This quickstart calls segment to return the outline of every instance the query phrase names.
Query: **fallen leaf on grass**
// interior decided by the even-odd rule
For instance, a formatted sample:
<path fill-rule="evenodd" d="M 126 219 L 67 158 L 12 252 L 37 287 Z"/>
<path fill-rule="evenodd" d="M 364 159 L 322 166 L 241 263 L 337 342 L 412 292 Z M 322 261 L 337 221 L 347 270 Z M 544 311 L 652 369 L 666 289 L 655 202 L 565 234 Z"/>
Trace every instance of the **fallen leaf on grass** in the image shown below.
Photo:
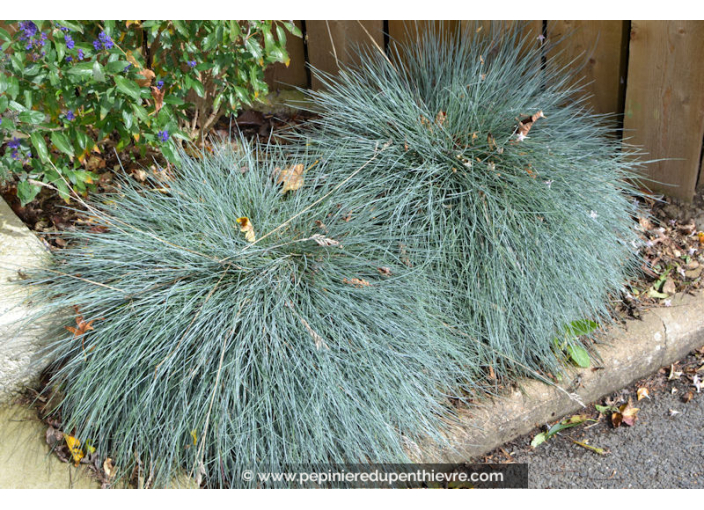
<path fill-rule="evenodd" d="M 320 234 L 314 234 L 310 239 L 314 241 L 321 246 L 340 246 L 340 242 L 336 240 L 326 237 Z"/>
<path fill-rule="evenodd" d="M 107 457 L 103 463 L 103 469 L 108 478 L 109 479 L 113 478 L 115 474 L 115 470 L 112 458 Z"/>
<path fill-rule="evenodd" d="M 303 174 L 304 172 L 304 164 L 297 164 L 283 170 L 277 169 L 278 175 L 276 183 L 279 184 L 284 183 L 281 192 L 283 194 L 289 191 L 294 191 L 302 187 L 304 180 Z"/>
<path fill-rule="evenodd" d="M 245 234 L 245 238 L 248 242 L 253 243 L 256 241 L 256 238 L 253 226 L 249 218 L 245 217 L 241 217 L 236 220 L 240 227 L 240 231 Z"/>
<path fill-rule="evenodd" d="M 627 403 L 620 406 L 611 416 L 611 420 L 614 427 L 618 427 L 624 425 L 633 426 L 637 419 L 637 415 L 639 408 L 633 408 L 630 398 Z"/>
<path fill-rule="evenodd" d="M 329 350 L 329 347 L 320 335 L 312 329 L 312 328 L 306 320 L 300 317 L 301 324 L 302 323 L 315 342 L 316 349 L 319 350 L 322 348 Z"/>
<path fill-rule="evenodd" d="M 72 436 L 64 434 L 64 438 L 74 461 L 74 465 L 78 465 L 83 457 L 84 457 L 84 453 L 80 447 L 81 444 L 79 440 Z"/>
<path fill-rule="evenodd" d="M 369 282 L 365 280 L 356 278 L 352 278 L 348 280 L 347 278 L 343 278 L 343 283 L 347 284 L 352 285 L 358 288 L 366 287 L 371 286 Z"/>
<path fill-rule="evenodd" d="M 442 127 L 446 119 L 446 113 L 440 110 L 436 116 L 435 121 L 438 126 Z"/>
<path fill-rule="evenodd" d="M 537 120 L 541 118 L 546 118 L 541 110 L 535 114 L 527 118 L 520 121 L 518 128 L 518 134 L 521 139 L 526 137 L 531 129 L 533 125 Z"/>

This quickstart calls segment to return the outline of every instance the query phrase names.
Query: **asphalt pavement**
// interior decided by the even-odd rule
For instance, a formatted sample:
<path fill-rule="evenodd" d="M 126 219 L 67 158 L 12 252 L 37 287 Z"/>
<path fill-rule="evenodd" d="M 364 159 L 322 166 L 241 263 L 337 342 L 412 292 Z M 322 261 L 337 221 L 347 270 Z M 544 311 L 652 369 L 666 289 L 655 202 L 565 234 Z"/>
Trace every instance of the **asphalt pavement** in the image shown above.
<path fill-rule="evenodd" d="M 704 488 L 704 388 L 699 394 L 692 382 L 693 376 L 704 377 L 704 358 L 691 356 L 672 369 L 666 367 L 658 374 L 610 396 L 596 404 L 612 403 L 618 405 L 631 399 L 633 407 L 639 408 L 635 425 L 614 427 L 609 413 L 602 414 L 592 406 L 582 412 L 599 421 L 590 421 L 559 433 L 535 448 L 530 447 L 534 435 L 546 429 L 538 429 L 492 452 L 488 460 L 500 462 L 520 462 L 529 464 L 529 487 L 537 488 Z M 602 455 L 574 443 L 572 439 L 603 449 L 606 453 Z M 637 399 L 637 388 L 647 388 L 650 398 Z"/>

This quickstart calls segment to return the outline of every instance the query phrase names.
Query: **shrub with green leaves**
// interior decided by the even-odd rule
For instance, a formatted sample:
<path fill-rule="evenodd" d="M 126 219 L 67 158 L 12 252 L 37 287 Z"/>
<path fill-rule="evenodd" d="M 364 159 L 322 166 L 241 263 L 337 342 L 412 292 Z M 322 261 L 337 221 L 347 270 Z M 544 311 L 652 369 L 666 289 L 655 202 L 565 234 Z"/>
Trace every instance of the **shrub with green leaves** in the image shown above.
<path fill-rule="evenodd" d="M 41 188 L 40 182 L 56 187 L 63 198 L 69 199 L 69 186 L 83 194 L 95 178 L 88 161 L 93 151 L 134 148 L 143 156 L 148 148 L 161 150 L 168 161 L 177 162 L 176 144 L 187 139 L 201 144 L 222 115 L 236 113 L 241 106 L 268 92 L 263 73 L 267 66 L 276 62 L 289 63 L 285 48 L 286 31 L 301 36 L 293 23 L 267 20 L 233 21 L 198 21 L 157 20 L 153 21 L 107 21 L 101 22 L 39 21 L 10 22 L 11 33 L 0 27 L 3 55 L 0 65 L 0 139 L 5 145 L 4 154 L 0 155 L 0 182 L 19 177 L 18 196 L 23 204 L 32 200 Z"/>
<path fill-rule="evenodd" d="M 562 334 L 573 325 L 610 319 L 610 297 L 619 292 L 635 269 L 635 206 L 636 151 L 614 138 L 614 118 L 591 113 L 586 107 L 581 88 L 571 85 L 574 73 L 557 65 L 542 37 L 522 36 L 521 27 L 494 27 L 490 34 L 471 28 L 456 33 L 427 31 L 405 45 L 393 44 L 390 58 L 373 48 L 362 52 L 360 65 L 343 69 L 336 77 L 317 72 L 325 90 L 308 93 L 319 119 L 305 135 L 309 150 L 320 154 L 334 180 L 349 179 L 349 188 L 358 202 L 386 199 L 395 205 L 388 216 L 376 215 L 415 254 L 412 258 L 454 289 L 444 302 L 462 312 L 467 341 L 482 344 L 483 364 L 495 367 L 496 373 L 558 371 L 567 357 L 585 365 L 585 354 L 575 335 Z M 354 173 L 359 164 L 370 159 L 380 145 L 387 147 L 363 171 Z"/>
<path fill-rule="evenodd" d="M 281 152 L 260 153 L 243 143 L 237 151 L 224 146 L 208 157 L 192 158 L 183 155 L 177 177 L 149 188 L 124 182 L 119 193 L 105 196 L 102 205 L 89 207 L 90 221 L 82 231 L 61 233 L 71 244 L 55 254 L 53 267 L 32 276 L 31 282 L 42 284 L 32 299 L 42 315 L 57 310 L 75 310 L 75 317 L 64 323 L 45 355 L 56 359 L 52 384 L 65 395 L 59 407 L 64 429 L 112 459 L 122 475 L 129 476 L 137 461 L 158 487 L 181 469 L 204 480 L 211 486 L 255 486 L 239 478 L 243 472 L 263 464 L 274 470 L 317 462 L 405 462 L 418 439 L 438 436 L 441 424 L 453 414 L 446 398 L 470 392 L 477 368 L 474 348 L 454 342 L 441 322 L 452 318 L 430 315 L 432 301 L 440 298 L 435 286 L 392 249 L 373 217 L 385 207 L 355 211 L 339 195 L 340 185 L 326 185 L 325 171 L 303 173 L 316 163 L 305 159 L 286 160 Z"/>

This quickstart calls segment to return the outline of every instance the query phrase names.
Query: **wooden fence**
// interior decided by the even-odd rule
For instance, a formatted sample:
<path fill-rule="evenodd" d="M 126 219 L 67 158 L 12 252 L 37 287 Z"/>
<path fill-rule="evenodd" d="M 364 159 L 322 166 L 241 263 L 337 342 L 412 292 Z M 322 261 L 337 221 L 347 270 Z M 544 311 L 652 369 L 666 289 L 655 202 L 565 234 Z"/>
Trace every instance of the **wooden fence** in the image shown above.
<path fill-rule="evenodd" d="M 704 136 L 704 21 L 531 21 L 524 29 L 553 41 L 565 34 L 572 34 L 558 45 L 564 56 L 581 62 L 588 60 L 581 72 L 589 83 L 586 90 L 593 95 L 590 105 L 596 112 L 623 114 L 624 137 L 631 143 L 644 147 L 651 159 L 669 158 L 646 166 L 646 173 L 654 190 L 688 201 L 692 200 L 697 189 L 704 187 L 704 167 L 701 162 Z M 328 72 L 336 72 L 339 63 L 348 63 L 355 56 L 350 50 L 356 44 L 375 44 L 384 49 L 388 48 L 389 41 L 403 40 L 437 22 L 431 21 L 412 22 L 391 20 L 341 21 L 296 21 L 304 35 L 303 39 L 292 37 L 287 41 L 291 60 L 289 68 L 277 64 L 266 73 L 271 87 L 282 88 L 293 86 L 319 88 L 321 84 L 307 71 L 306 64 Z M 442 21 L 442 30 L 454 30 L 468 22 L 454 20 Z"/>

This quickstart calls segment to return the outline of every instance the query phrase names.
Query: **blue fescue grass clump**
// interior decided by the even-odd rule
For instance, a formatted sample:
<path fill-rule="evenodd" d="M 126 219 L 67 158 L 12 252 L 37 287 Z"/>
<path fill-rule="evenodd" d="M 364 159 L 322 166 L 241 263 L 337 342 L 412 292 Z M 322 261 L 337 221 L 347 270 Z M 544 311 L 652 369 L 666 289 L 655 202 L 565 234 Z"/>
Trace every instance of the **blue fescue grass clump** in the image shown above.
<path fill-rule="evenodd" d="M 52 382 L 65 395 L 59 406 L 65 431 L 98 449 L 98 455 L 108 456 L 127 478 L 136 466 L 158 487 L 181 469 L 214 487 L 247 487 L 241 473 L 265 464 L 268 471 L 325 462 L 405 462 L 415 440 L 438 437 L 442 422 L 452 415 L 446 399 L 469 389 L 478 365 L 473 350 L 457 345 L 429 311 L 437 289 L 391 249 L 383 231 L 375 232 L 374 211 L 354 211 L 324 179 L 304 172 L 305 184 L 297 190 L 296 172 L 280 171 L 316 165 L 302 157 L 290 160 L 280 151 L 262 153 L 243 142 L 237 150 L 217 147 L 214 154 L 186 157 L 175 178 L 145 187 L 123 181 L 120 191 L 89 207 L 90 222 L 80 231 L 63 233 L 71 247 L 56 253 L 53 267 L 31 279 L 43 287 L 35 296 L 43 313 L 73 307 L 76 313 L 45 355 L 57 358 Z"/>
<path fill-rule="evenodd" d="M 636 150 L 623 145 L 614 135 L 613 118 L 589 112 L 570 72 L 556 64 L 541 38 L 522 36 L 520 25 L 490 31 L 471 28 L 457 33 L 428 31 L 404 45 L 393 44 L 390 58 L 374 48 L 362 52 L 360 65 L 343 69 L 338 76 L 317 73 L 326 89 L 308 94 L 320 117 L 305 135 L 309 148 L 331 164 L 328 170 L 336 180 L 347 180 L 356 201 L 387 199 L 394 206 L 376 217 L 401 239 L 412 239 L 409 248 L 414 264 L 421 264 L 453 290 L 445 301 L 464 314 L 455 329 L 468 342 L 481 343 L 482 363 L 495 369 L 495 373 L 557 371 L 577 337 L 563 333 L 592 320 L 609 320 L 611 296 L 618 292 L 636 268 L 634 223 L 636 187 Z M 359 173 L 354 169 L 372 156 L 375 160 Z"/>

